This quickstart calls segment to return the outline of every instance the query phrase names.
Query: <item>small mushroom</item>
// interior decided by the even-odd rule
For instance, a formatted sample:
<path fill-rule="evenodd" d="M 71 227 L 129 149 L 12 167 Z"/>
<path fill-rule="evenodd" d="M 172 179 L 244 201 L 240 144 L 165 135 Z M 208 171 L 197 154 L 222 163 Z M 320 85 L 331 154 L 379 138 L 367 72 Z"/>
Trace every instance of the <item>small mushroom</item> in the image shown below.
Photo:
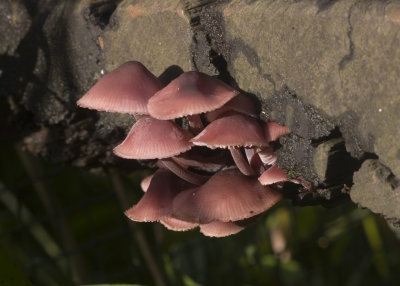
<path fill-rule="evenodd" d="M 253 147 L 255 148 L 245 148 L 245 152 L 247 160 L 248 160 L 249 164 L 256 174 L 260 174 L 264 172 L 266 170 L 266 166 L 262 161 L 259 155 L 260 154 L 255 151 L 259 148 Z"/>
<path fill-rule="evenodd" d="M 282 169 L 279 168 L 275 165 L 273 165 L 261 174 L 261 175 L 258 179 L 261 184 L 264 185 L 270 185 L 275 183 L 287 181 L 287 177 L 286 172 Z"/>
<path fill-rule="evenodd" d="M 172 203 L 175 196 L 184 189 L 190 188 L 194 186 L 179 178 L 172 173 L 166 170 L 160 169 L 154 175 L 147 190 L 138 203 L 126 211 L 125 215 L 132 220 L 141 222 L 158 221 L 163 218 L 172 216 Z"/>
<path fill-rule="evenodd" d="M 238 225 L 234 222 L 225 222 L 216 221 L 209 223 L 200 225 L 200 232 L 204 234 L 205 236 L 214 237 L 224 237 L 235 234 L 243 230 L 246 227 Z"/>
<path fill-rule="evenodd" d="M 152 96 L 163 87 L 160 81 L 140 63 L 135 61 L 129 61 L 107 74 L 100 80 L 77 102 L 78 106 L 103 111 L 136 114 L 148 114 L 147 109 L 147 103 L 150 97 Z"/>
<path fill-rule="evenodd" d="M 224 237 L 235 234 L 241 231 L 247 227 L 248 226 L 254 223 L 260 216 L 261 215 L 257 215 L 247 219 L 241 220 L 240 221 L 226 222 L 215 221 L 207 224 L 201 224 L 200 227 L 200 232 L 207 236 L 214 237 Z"/>
<path fill-rule="evenodd" d="M 190 140 L 190 141 L 199 146 L 205 146 L 212 149 L 219 148 L 225 148 L 237 146 L 245 147 L 262 146 L 268 146 L 269 143 L 264 138 L 263 130 L 258 121 L 254 119 L 241 114 L 233 114 L 217 119 L 212 122 L 198 135 Z"/>
<path fill-rule="evenodd" d="M 166 158 L 177 155 L 188 150 L 192 147 L 192 143 L 188 141 L 193 137 L 190 133 L 171 121 L 158 120 L 150 117 L 145 117 L 138 120 L 134 125 L 125 139 L 121 144 L 114 148 L 114 153 L 120 157 L 130 159 L 145 159 Z"/>
<path fill-rule="evenodd" d="M 198 224 L 196 223 L 185 221 L 171 216 L 171 217 L 167 216 L 160 219 L 159 222 L 164 225 L 167 229 L 175 231 L 184 231 L 192 229 L 198 226 Z M 152 175 L 147 176 L 141 181 L 140 185 L 143 192 L 147 192 L 148 187 L 149 188 L 151 181 L 153 178 L 155 174 L 150 174 Z M 161 178 L 157 178 L 158 181 Z M 161 175 L 156 175 L 159 176 Z"/>
<path fill-rule="evenodd" d="M 254 175 L 254 171 L 246 160 L 238 147 L 268 146 L 269 144 L 265 139 L 262 128 L 257 120 L 241 114 L 235 114 L 231 115 L 227 115 L 212 122 L 199 134 L 190 140 L 194 145 L 205 146 L 212 149 L 217 148 L 229 148 L 233 158 L 237 166 L 242 173 L 246 175 Z"/>
<path fill-rule="evenodd" d="M 148 103 L 148 110 L 150 115 L 155 118 L 164 120 L 177 118 L 206 112 L 214 110 L 220 107 L 237 95 L 239 92 L 223 82 L 200 72 L 191 71 L 184 73 L 171 82 L 164 88 L 159 91 L 151 97 Z"/>
<path fill-rule="evenodd" d="M 186 221 L 177 218 L 170 216 L 172 217 L 166 217 L 160 220 L 160 223 L 164 225 L 167 229 L 175 231 L 186 231 L 194 228 L 200 225 L 197 223 Z"/>
<path fill-rule="evenodd" d="M 281 199 L 281 194 L 273 190 L 266 186 L 262 186 L 256 178 L 248 177 L 243 175 L 236 169 L 224 170 L 219 172 L 214 175 L 203 185 L 199 187 L 185 190 L 175 197 L 173 204 L 173 215 L 181 219 L 205 224 L 215 221 L 220 221 L 225 222 L 242 220 L 256 215 L 268 209 Z"/>
<path fill-rule="evenodd" d="M 267 141 L 268 142 L 275 141 L 280 137 L 289 133 L 289 131 L 288 127 L 277 124 L 279 123 L 273 122 L 266 122 L 264 125 L 264 135 Z"/>

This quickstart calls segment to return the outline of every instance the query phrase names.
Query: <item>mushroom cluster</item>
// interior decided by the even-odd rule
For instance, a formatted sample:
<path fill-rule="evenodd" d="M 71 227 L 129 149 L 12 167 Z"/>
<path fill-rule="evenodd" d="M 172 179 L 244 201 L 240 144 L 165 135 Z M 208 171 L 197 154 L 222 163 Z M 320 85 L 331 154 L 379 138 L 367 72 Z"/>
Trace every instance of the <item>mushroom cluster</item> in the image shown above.
<path fill-rule="evenodd" d="M 198 227 L 204 235 L 218 237 L 230 235 L 238 232 L 254 221 L 257 216 L 271 207 L 282 198 L 279 189 L 287 179 L 285 171 L 277 167 L 273 144 L 279 137 L 288 133 L 288 128 L 273 122 L 264 122 L 259 118 L 257 105 L 252 98 L 216 78 L 195 71 L 185 72 L 164 87 L 158 79 L 139 62 L 129 61 L 107 74 L 88 91 L 78 102 L 79 106 L 96 110 L 131 114 L 135 116 L 136 122 L 122 143 L 115 147 L 114 152 L 117 156 L 128 159 L 157 159 L 158 170 L 152 175 L 142 180 L 141 187 L 145 193 L 139 202 L 124 213 L 132 220 L 140 222 L 160 222 L 170 230 L 183 231 Z"/>

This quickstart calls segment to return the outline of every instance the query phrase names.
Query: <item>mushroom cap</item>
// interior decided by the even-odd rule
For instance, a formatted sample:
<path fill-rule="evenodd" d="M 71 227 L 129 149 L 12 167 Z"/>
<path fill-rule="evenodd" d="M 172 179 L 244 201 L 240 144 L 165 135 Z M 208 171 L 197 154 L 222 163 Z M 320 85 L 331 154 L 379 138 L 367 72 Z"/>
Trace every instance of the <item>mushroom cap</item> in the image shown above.
<path fill-rule="evenodd" d="M 285 170 L 279 168 L 275 165 L 273 165 L 261 174 L 261 175 L 258 179 L 261 184 L 264 185 L 268 185 L 273 184 L 279 182 L 287 181 L 288 180 L 287 177 Z"/>
<path fill-rule="evenodd" d="M 281 125 L 275 122 L 266 122 L 264 125 L 264 135 L 267 141 L 269 142 L 277 140 L 279 137 L 285 135 L 289 133 L 289 131 L 288 127 L 284 126 Z"/>
<path fill-rule="evenodd" d="M 217 119 L 209 124 L 202 132 L 189 141 L 196 145 L 205 146 L 212 149 L 217 148 L 238 147 L 267 146 L 268 144 L 264 137 L 263 130 L 257 120 L 241 114 L 233 114 Z"/>
<path fill-rule="evenodd" d="M 135 61 L 130 61 L 123 64 L 116 69 L 108 73 L 101 79 L 77 102 L 78 106 L 103 111 L 136 114 L 147 114 L 147 103 L 150 97 L 163 87 L 160 81 L 140 63 Z"/>
<path fill-rule="evenodd" d="M 205 236 L 214 237 L 224 237 L 235 234 L 243 230 L 246 227 L 238 225 L 234 222 L 225 222 L 216 221 L 209 223 L 200 225 L 200 232 L 204 234 Z"/>
<path fill-rule="evenodd" d="M 171 216 L 172 217 L 166 217 L 160 220 L 160 223 L 164 225 L 167 229 L 175 231 L 186 231 L 194 228 L 198 226 L 198 224 L 197 223 L 185 221 Z"/>
<path fill-rule="evenodd" d="M 173 215 L 184 220 L 196 222 L 203 224 L 209 223 L 215 221 L 220 221 L 225 222 L 242 220 L 256 215 L 268 209 L 281 199 L 281 194 L 273 190 L 266 186 L 262 186 L 257 179 L 242 175 L 237 169 L 231 169 L 218 172 L 209 179 L 205 184 L 200 187 L 186 190 L 177 195 L 173 202 Z"/>
<path fill-rule="evenodd" d="M 159 120 L 149 117 L 145 117 L 138 120 L 134 125 L 125 139 L 121 144 L 114 148 L 114 153 L 120 157 L 130 159 L 146 159 L 165 158 L 177 155 L 188 150 L 192 147 L 192 143 L 188 141 L 193 137 L 189 132 L 184 130 L 172 121 L 165 121 Z"/>
<path fill-rule="evenodd" d="M 192 185 L 182 180 L 170 172 L 169 171 L 160 169 L 154 175 L 147 190 L 138 203 L 126 211 L 125 215 L 132 220 L 141 222 L 158 221 L 163 218 L 171 216 L 172 210 L 172 203 L 175 196 L 184 189 L 192 187 Z"/>
<path fill-rule="evenodd" d="M 150 115 L 155 118 L 164 120 L 177 118 L 190 115 L 197 114 L 214 110 L 220 107 L 237 95 L 239 92 L 223 82 L 215 78 L 199 72 L 192 71 L 184 73 L 171 82 L 164 88 L 157 92 L 148 102 L 148 110 Z"/>
<path fill-rule="evenodd" d="M 223 222 L 217 221 L 206 224 L 204 224 L 200 225 L 200 232 L 207 236 L 214 237 L 223 237 L 238 233 L 248 226 L 255 222 L 260 216 L 261 215 L 257 215 L 244 220 L 229 222 Z"/>

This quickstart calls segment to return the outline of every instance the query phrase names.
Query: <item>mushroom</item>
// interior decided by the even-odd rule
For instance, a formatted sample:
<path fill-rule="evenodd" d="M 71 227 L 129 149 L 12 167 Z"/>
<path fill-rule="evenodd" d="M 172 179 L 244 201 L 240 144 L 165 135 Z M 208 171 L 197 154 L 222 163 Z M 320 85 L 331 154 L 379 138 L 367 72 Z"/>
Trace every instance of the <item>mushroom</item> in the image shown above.
<path fill-rule="evenodd" d="M 179 154 L 188 150 L 192 147 L 192 143 L 188 141 L 193 137 L 190 133 L 171 121 L 158 120 L 150 117 L 145 117 L 140 119 L 136 122 L 123 142 L 114 148 L 114 153 L 120 157 L 130 159 L 144 159 L 167 158 Z"/>
<path fill-rule="evenodd" d="M 265 186 L 288 180 L 285 171 L 278 168 L 272 142 L 289 132 L 288 128 L 273 122 L 264 123 L 260 120 L 258 106 L 252 98 L 240 92 L 238 87 L 234 88 L 215 78 L 195 71 L 183 73 L 164 88 L 157 78 L 140 63 L 131 60 L 105 76 L 78 101 L 78 106 L 105 111 L 127 113 L 141 115 L 124 140 L 114 148 L 114 153 L 118 156 L 129 159 L 159 159 L 157 163 L 159 170 L 141 182 L 141 187 L 145 193 L 138 203 L 126 211 L 126 216 L 135 221 L 158 221 L 169 229 L 180 231 L 191 229 L 199 226 L 202 233 L 209 236 L 220 237 L 239 232 L 257 216 L 268 209 L 282 198 L 276 187 Z M 189 128 L 184 128 L 171 120 L 187 116 Z"/>
<path fill-rule="evenodd" d="M 158 221 L 165 226 L 168 229 L 175 231 L 184 231 L 192 229 L 198 226 L 198 224 L 196 223 L 186 221 L 170 216 L 165 216 Z M 147 188 L 148 189 L 153 178 L 155 174 L 150 174 L 152 175 L 147 176 L 142 180 L 140 185 L 143 192 L 147 192 Z M 136 210 L 132 211 L 133 212 L 140 212 L 140 209 L 138 210 L 139 207 L 136 207 Z M 155 180 L 161 180 L 160 175 L 157 175 L 157 179 Z M 168 178 L 167 174 L 163 174 L 162 176 Z M 153 196 L 158 194 L 155 191 L 155 194 L 152 194 Z M 142 202 L 143 205 L 147 202 Z M 147 201 L 152 201 L 149 199 L 147 199 Z M 154 188 L 154 184 L 153 187 L 151 188 Z M 152 207 L 154 207 L 153 204 Z"/>
<path fill-rule="evenodd" d="M 141 222 L 158 221 L 163 218 L 172 216 L 172 202 L 175 196 L 180 192 L 185 189 L 193 187 L 194 186 L 179 178 L 167 170 L 159 169 L 161 170 L 156 171 L 150 182 L 148 189 L 138 203 L 126 211 L 125 215 L 132 220 Z"/>
<path fill-rule="evenodd" d="M 250 218 L 238 221 L 228 222 L 224 222 L 216 221 L 206 224 L 201 224 L 200 227 L 200 232 L 207 236 L 214 237 L 223 237 L 238 233 L 248 226 L 253 223 L 258 219 L 260 215 L 257 215 Z"/>
<path fill-rule="evenodd" d="M 200 72 L 191 71 L 184 73 L 172 81 L 164 88 L 159 91 L 151 97 L 148 103 L 148 110 L 150 115 L 155 118 L 164 120 L 177 118 L 190 115 L 197 114 L 214 110 L 220 107 L 240 93 L 223 82 Z"/>
<path fill-rule="evenodd" d="M 163 87 L 161 82 L 149 71 L 141 63 L 134 61 L 130 61 L 123 64 L 116 69 L 108 73 L 100 80 L 77 102 L 78 106 L 103 111 L 136 114 L 148 114 L 147 109 L 147 103 L 150 97 L 152 96 Z"/>
<path fill-rule="evenodd" d="M 249 164 L 256 174 L 260 174 L 264 172 L 266 169 L 266 167 L 262 161 L 260 157 L 259 153 L 255 152 L 260 148 L 253 147 L 255 148 L 245 148 L 245 152 L 247 160 L 248 160 Z"/>
<path fill-rule="evenodd" d="M 178 118 L 187 116 L 190 128 L 193 133 L 197 134 L 202 130 L 204 126 L 199 114 L 217 109 L 236 96 L 239 92 L 223 82 L 200 72 L 191 71 L 184 73 L 171 82 L 164 88 L 155 94 L 148 103 L 148 109 L 151 116 L 155 118 L 164 120 Z"/>
<path fill-rule="evenodd" d="M 266 122 L 264 125 L 264 135 L 266 139 L 268 142 L 275 141 L 280 137 L 289 133 L 289 131 L 288 127 L 277 124 L 279 123 L 273 122 Z"/>
<path fill-rule="evenodd" d="M 242 220 L 256 215 L 268 209 L 281 199 L 281 194 L 273 190 L 266 186 L 262 186 L 257 179 L 243 175 L 236 169 L 230 169 L 221 171 L 212 176 L 205 184 L 199 187 L 188 189 L 180 193 L 174 198 L 173 205 L 173 215 L 184 220 L 196 222 L 203 224 L 215 221 L 225 222 Z"/>
<path fill-rule="evenodd" d="M 279 168 L 275 165 L 273 165 L 261 174 L 261 175 L 258 179 L 261 184 L 264 185 L 270 185 L 278 182 L 282 182 L 287 181 L 287 177 L 286 172 L 282 169 Z"/>
<path fill-rule="evenodd" d="M 160 220 L 161 225 L 162 224 L 168 229 L 175 231 L 186 231 L 194 228 L 200 225 L 197 223 L 186 221 L 170 216 L 171 217 L 166 217 Z"/>
<path fill-rule="evenodd" d="M 217 148 L 229 148 L 233 158 L 237 166 L 242 173 L 246 175 L 254 175 L 254 171 L 241 153 L 239 147 L 268 146 L 269 144 L 265 139 L 262 128 L 258 122 L 254 119 L 241 114 L 235 114 L 231 115 L 227 115 L 212 122 L 199 134 L 190 140 L 194 145 L 205 146 L 212 149 Z"/>
<path fill-rule="evenodd" d="M 214 237 L 223 237 L 238 233 L 238 232 L 242 231 L 245 227 L 239 225 L 234 222 L 225 222 L 216 221 L 209 223 L 200 225 L 200 232 L 207 236 Z"/>

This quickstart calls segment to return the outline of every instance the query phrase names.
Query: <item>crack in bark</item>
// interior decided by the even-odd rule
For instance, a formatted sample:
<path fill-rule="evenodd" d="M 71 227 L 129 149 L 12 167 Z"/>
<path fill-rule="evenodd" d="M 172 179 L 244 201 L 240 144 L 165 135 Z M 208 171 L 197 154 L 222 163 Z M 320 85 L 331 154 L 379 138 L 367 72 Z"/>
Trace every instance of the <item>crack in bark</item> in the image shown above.
<path fill-rule="evenodd" d="M 348 22 L 348 27 L 347 36 L 349 40 L 349 50 L 348 54 L 344 55 L 344 56 L 339 63 L 339 70 L 343 70 L 348 63 L 353 60 L 354 56 L 354 43 L 352 38 L 353 30 L 353 26 L 351 22 L 351 17 L 354 9 L 358 2 L 357 0 L 349 9 L 347 20 Z"/>

